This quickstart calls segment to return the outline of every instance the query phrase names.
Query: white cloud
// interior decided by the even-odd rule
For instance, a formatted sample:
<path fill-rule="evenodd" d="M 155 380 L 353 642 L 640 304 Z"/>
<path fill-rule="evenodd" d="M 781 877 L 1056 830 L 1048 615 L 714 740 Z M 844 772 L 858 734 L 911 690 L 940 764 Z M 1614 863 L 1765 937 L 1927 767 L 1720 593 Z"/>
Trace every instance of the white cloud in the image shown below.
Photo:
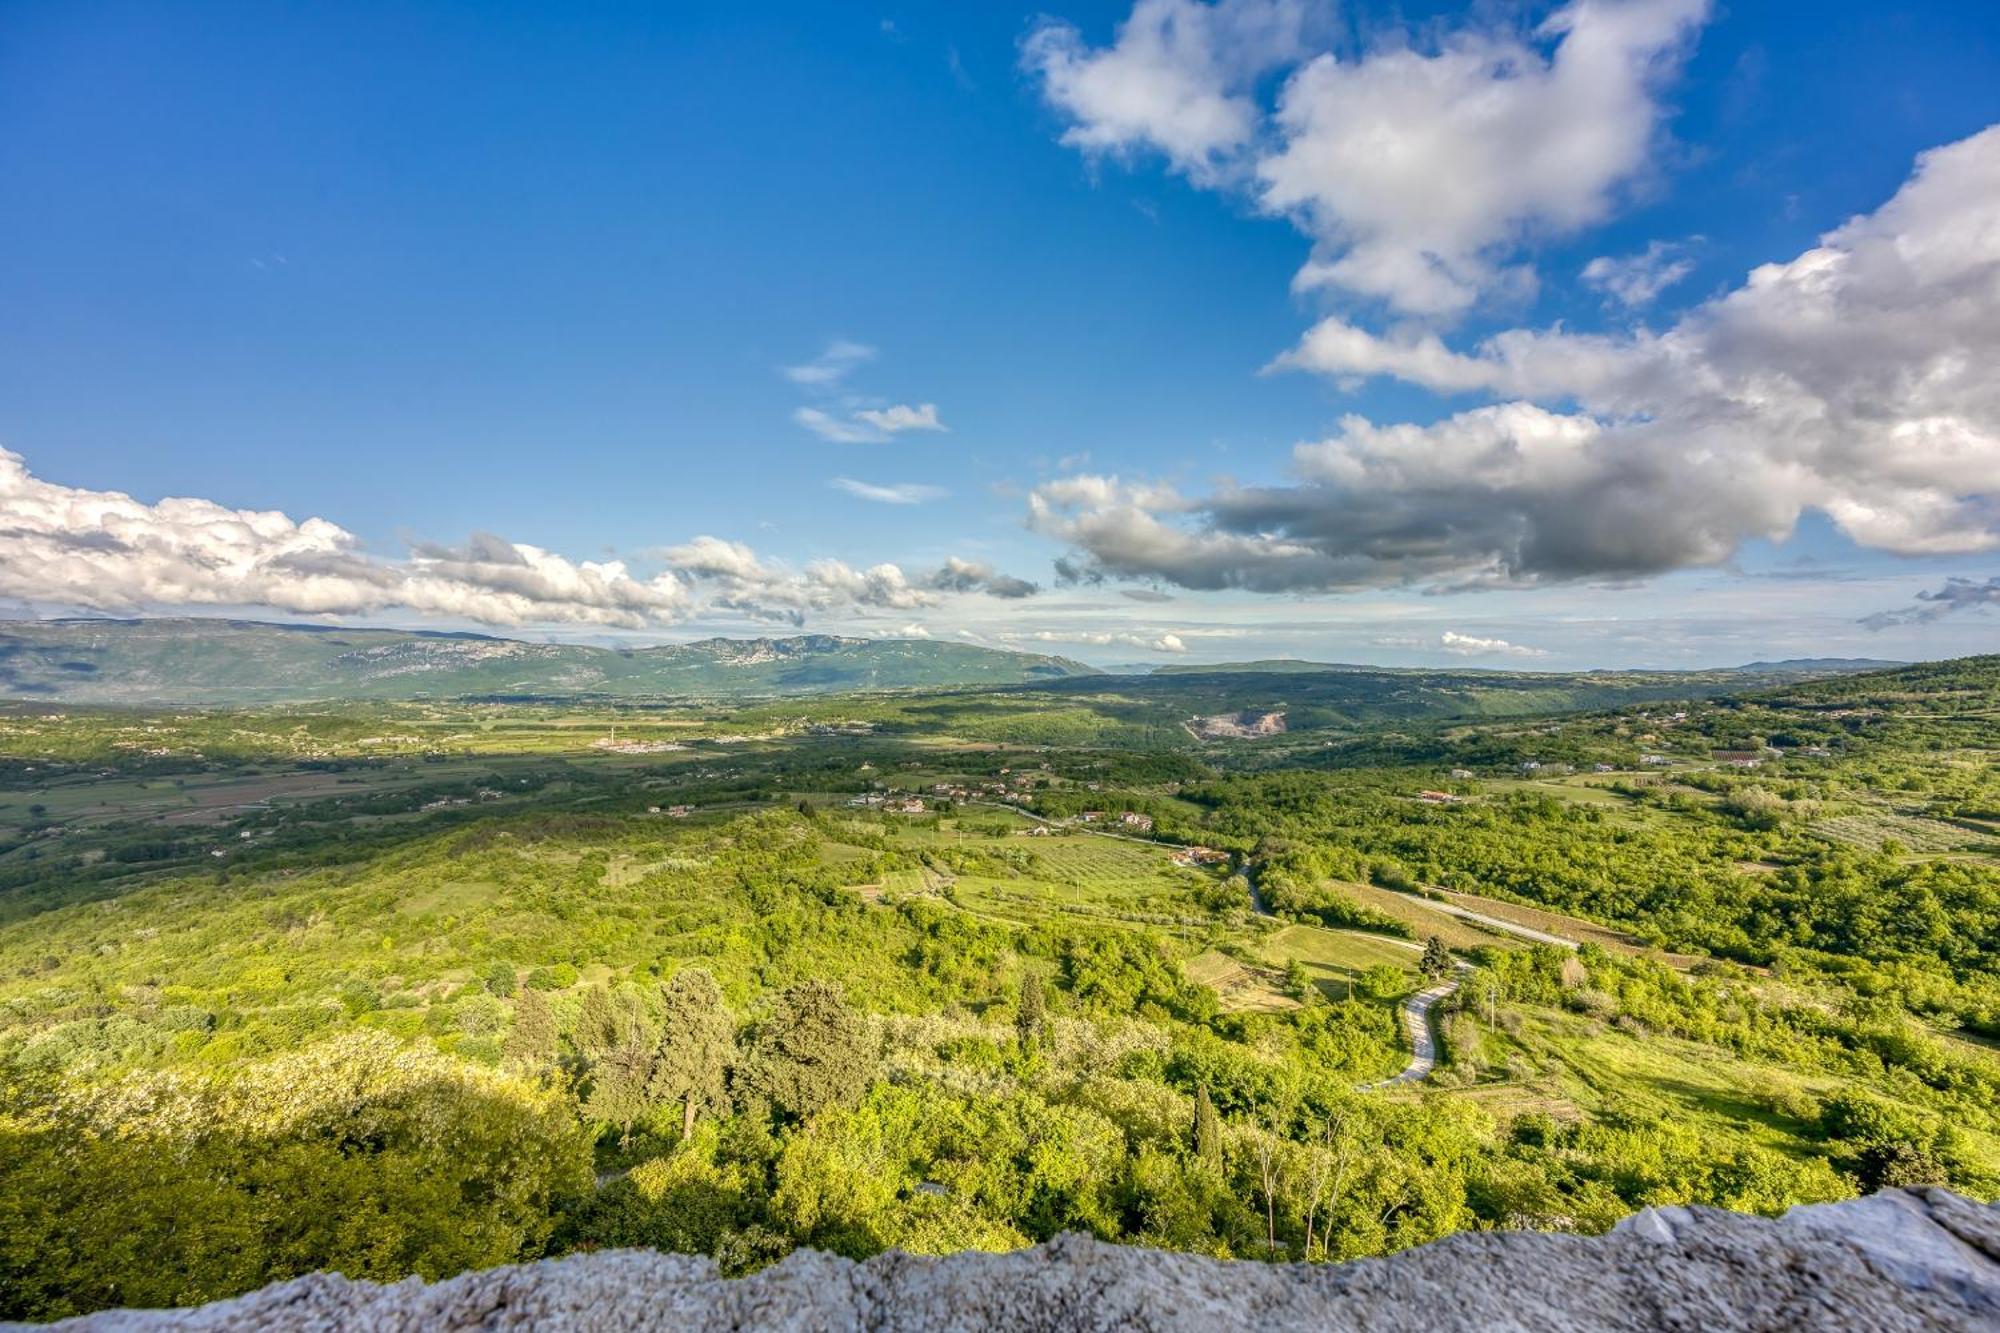
<path fill-rule="evenodd" d="M 883 409 L 861 409 L 852 414 L 855 419 L 889 435 L 913 430 L 943 431 L 947 429 L 940 419 L 935 404 L 924 403 L 914 407 L 900 404 Z"/>
<path fill-rule="evenodd" d="M 1446 654 L 1465 657 L 1486 656 L 1502 656 L 1526 658 L 1538 658 L 1550 655 L 1544 650 L 1515 643 L 1503 638 L 1474 636 L 1448 630 L 1435 637 L 1408 635 L 1387 635 L 1374 638 L 1373 643 L 1377 646 Z"/>
<path fill-rule="evenodd" d="M 936 594 L 912 584 L 899 566 L 887 562 L 859 570 L 842 561 L 830 559 L 811 561 L 801 570 L 761 558 L 745 544 L 703 536 L 664 552 L 670 566 L 703 584 L 709 595 L 709 605 L 758 618 L 803 623 L 808 614 L 844 607 L 908 610 L 937 604 Z"/>
<path fill-rule="evenodd" d="M 791 415 L 795 423 L 825 439 L 838 443 L 878 443 L 910 431 L 947 431 L 935 403 L 879 405 L 881 401 L 839 391 L 851 371 L 876 357 L 876 349 L 856 342 L 835 341 L 814 361 L 784 369 L 784 374 L 818 402 L 796 407 Z"/>
<path fill-rule="evenodd" d="M 670 623 L 718 610 L 801 623 L 809 613 L 916 609 L 971 592 L 1009 599 L 1033 594 L 1036 587 L 983 564 L 955 559 L 915 581 L 890 562 L 857 569 L 839 560 L 814 560 L 800 569 L 765 559 L 745 544 L 704 535 L 660 553 L 661 572 L 644 578 L 621 561 L 575 561 L 532 545 L 478 533 L 461 548 L 418 544 L 400 561 L 367 554 L 354 534 L 320 517 L 296 521 L 280 511 L 233 510 L 203 499 L 171 498 L 148 504 L 123 493 L 67 487 L 35 478 L 19 455 L 0 449 L 0 595 L 38 605 L 126 612 L 195 607 L 267 608 L 295 614 L 359 616 L 398 610 L 500 626 L 589 625 L 634 629 Z"/>
<path fill-rule="evenodd" d="M 837 477 L 829 481 L 828 485 L 858 498 L 874 502 L 901 505 L 912 505 L 937 500 L 949 494 L 946 490 L 937 486 L 913 483 L 875 484 L 844 477 Z"/>
<path fill-rule="evenodd" d="M 1182 654 L 1188 651 L 1182 636 L 1174 632 L 1154 631 L 1093 631 L 1075 630 L 1053 631 L 1046 630 L 1022 634 L 1014 634 L 1003 636 L 1014 641 L 1028 641 L 1050 644 L 1076 644 L 1103 647 L 1121 647 L 1155 653 Z"/>
<path fill-rule="evenodd" d="M 263 606 L 298 614 L 363 614 L 395 608 L 501 625 L 563 623 L 634 627 L 678 618 L 690 602 L 687 586 L 671 574 L 641 580 L 621 562 L 576 562 L 532 546 L 481 535 L 461 550 L 422 547 L 407 561 L 389 562 L 364 554 L 355 536 L 321 517 L 297 522 L 281 512 L 233 510 L 203 499 L 169 498 L 149 505 L 122 493 L 66 487 L 35 478 L 19 455 L 0 449 L 0 594 L 38 603 L 130 612 L 157 606 Z"/>
<path fill-rule="evenodd" d="M 1682 281 L 1693 272 L 1695 266 L 1682 244 L 1654 240 L 1642 253 L 1620 257 L 1602 256 L 1592 259 L 1580 273 L 1583 281 L 1603 292 L 1629 310 L 1650 305 L 1666 289 Z"/>
<path fill-rule="evenodd" d="M 877 443 L 887 438 L 879 429 L 854 419 L 837 417 L 819 408 L 802 406 L 794 410 L 793 421 L 823 438 L 836 443 Z"/>
<path fill-rule="evenodd" d="M 919 639 L 929 639 L 933 637 L 928 627 L 921 623 L 911 622 L 900 627 L 896 632 L 897 637 Z"/>
<path fill-rule="evenodd" d="M 1229 157 L 1248 147 L 1259 131 L 1262 112 L 1251 94 L 1259 76 L 1300 56 L 1308 8 L 1302 0 L 1223 0 L 1210 5 L 1191 0 L 1138 0 L 1110 47 L 1093 51 L 1074 26 L 1047 19 L 1033 30 L 1022 48 L 1023 65 L 1040 77 L 1045 98 L 1073 122 L 1061 137 L 1064 143 L 1093 154 L 1126 153 L 1144 147 L 1163 152 L 1176 167 L 1200 181 L 1215 180 Z"/>
<path fill-rule="evenodd" d="M 1960 554 L 2000 548 L 2000 334 L 2000 126 L 1922 156 L 1911 179 L 1882 209 L 1838 227 L 1796 260 L 1759 267 L 1739 289 L 1695 308 L 1666 332 L 1613 337 L 1513 329 L 1460 354 L 1432 334 L 1372 335 L 1340 320 L 1323 321 L 1282 362 L 1346 378 L 1386 373 L 1438 391 L 1485 390 L 1527 399 L 1471 409 L 1429 425 L 1381 425 L 1349 416 L 1335 436 L 1294 449 L 1295 485 L 1221 488 L 1199 499 L 1116 478 L 1065 478 L 1030 496 L 1029 525 L 1079 548 L 1067 567 L 1080 576 L 1158 579 L 1191 587 L 1289 591 L 1423 583 L 1438 587 L 1639 576 L 1724 562 L 1749 538 L 1785 539 L 1805 510 L 1820 510 L 1859 545 L 1906 555 Z"/>
<path fill-rule="evenodd" d="M 1300 289 L 1332 287 L 1426 318 L 1457 315 L 1489 291 L 1531 287 L 1532 273 L 1510 262 L 1512 252 L 1544 235 L 1570 232 L 1608 216 L 1621 188 L 1643 174 L 1660 131 L 1659 91 L 1708 13 L 1708 0 L 1580 0 L 1555 12 L 1527 39 L 1503 31 L 1464 27 L 1429 46 L 1387 45 L 1351 60 L 1324 53 L 1298 65 L 1312 32 L 1301 4 L 1140 0 L 1112 46 L 1094 51 L 1066 24 L 1043 25 L 1024 47 L 1024 65 L 1039 77 L 1045 98 L 1071 121 L 1062 141 L 1094 155 L 1152 147 L 1200 184 L 1245 188 L 1263 211 L 1290 218 L 1313 241 L 1313 255 L 1295 279 Z M 1296 65 L 1268 114 L 1255 98 L 1257 78 L 1271 69 Z"/>
<path fill-rule="evenodd" d="M 1571 5 L 1551 15 L 1535 36 L 1556 43 L 1551 54 L 1506 35 L 1468 31 L 1449 36 L 1436 51 L 1389 49 L 1349 62 L 1323 54 L 1299 70 L 1284 88 L 1275 115 L 1283 145 L 1256 165 L 1262 205 L 1295 219 L 1315 241 L 1315 255 L 1297 277 L 1300 288 L 1331 286 L 1422 316 L 1455 315 L 1498 286 L 1519 284 L 1528 276 L 1505 265 L 1504 255 L 1540 234 L 1571 232 L 1611 213 L 1617 188 L 1643 170 L 1659 130 L 1656 89 L 1707 12 L 1706 0 L 1632 0 Z"/>
<path fill-rule="evenodd" d="M 1548 655 L 1544 650 L 1514 643 L 1504 639 L 1471 636 L 1453 631 L 1445 631 L 1440 637 L 1439 646 L 1442 651 L 1459 656 L 1483 656 L 1492 655 L 1522 657 L 1543 657 Z"/>
<path fill-rule="evenodd" d="M 827 388 L 839 383 L 855 368 L 875 358 L 876 348 L 850 340 L 835 340 L 817 357 L 806 363 L 784 368 L 783 374 L 795 383 L 812 388 Z"/>

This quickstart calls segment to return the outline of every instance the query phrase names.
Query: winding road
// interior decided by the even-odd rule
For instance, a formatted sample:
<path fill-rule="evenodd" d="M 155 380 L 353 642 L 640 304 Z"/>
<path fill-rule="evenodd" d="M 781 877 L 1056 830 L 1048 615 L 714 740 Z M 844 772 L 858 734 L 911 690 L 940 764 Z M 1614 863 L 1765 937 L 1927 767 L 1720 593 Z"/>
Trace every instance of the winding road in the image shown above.
<path fill-rule="evenodd" d="M 1455 972 L 1448 979 L 1411 995 L 1405 1002 L 1402 1011 L 1403 1022 L 1412 1046 L 1412 1056 L 1405 1068 L 1392 1078 L 1364 1086 L 1366 1090 L 1420 1082 L 1434 1070 L 1437 1062 L 1437 1040 L 1430 1020 L 1431 1010 L 1440 1002 L 1457 992 L 1471 967 L 1463 962 L 1455 962 Z"/>

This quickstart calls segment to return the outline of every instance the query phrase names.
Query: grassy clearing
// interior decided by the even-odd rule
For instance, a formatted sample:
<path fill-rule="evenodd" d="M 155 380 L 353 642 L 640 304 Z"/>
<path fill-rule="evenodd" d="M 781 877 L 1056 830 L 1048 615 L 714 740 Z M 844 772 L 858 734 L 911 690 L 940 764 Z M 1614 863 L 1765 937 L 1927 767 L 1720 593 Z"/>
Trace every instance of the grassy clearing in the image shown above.
<path fill-rule="evenodd" d="M 1262 938 L 1256 945 L 1258 956 L 1278 969 L 1297 960 L 1328 998 L 1344 998 L 1352 993 L 1352 984 L 1371 967 L 1387 965 L 1412 974 L 1420 950 L 1406 941 L 1354 931 L 1328 929 L 1309 925 L 1292 925 Z"/>
<path fill-rule="evenodd" d="M 1186 961 L 1183 969 L 1190 980 L 1215 990 L 1224 1012 L 1274 1012 L 1298 1007 L 1297 1001 L 1284 993 L 1282 974 L 1272 969 L 1255 967 L 1229 955 L 1214 951 L 1206 951 Z"/>
<path fill-rule="evenodd" d="M 1805 1117 L 1813 1114 L 1819 1098 L 1841 1086 L 1841 1080 L 1744 1060 L 1717 1061 L 1711 1048 L 1664 1035 L 1627 1033 L 1580 1015 L 1524 1005 L 1509 1012 L 1505 1033 L 1488 1031 L 1482 1046 L 1492 1064 L 1515 1072 L 1505 1084 L 1534 1109 L 1563 1105 L 1593 1114 L 1611 1110 L 1665 1122 L 1693 1120 L 1725 1128 L 1761 1146 L 1797 1155 L 1812 1150 Z"/>

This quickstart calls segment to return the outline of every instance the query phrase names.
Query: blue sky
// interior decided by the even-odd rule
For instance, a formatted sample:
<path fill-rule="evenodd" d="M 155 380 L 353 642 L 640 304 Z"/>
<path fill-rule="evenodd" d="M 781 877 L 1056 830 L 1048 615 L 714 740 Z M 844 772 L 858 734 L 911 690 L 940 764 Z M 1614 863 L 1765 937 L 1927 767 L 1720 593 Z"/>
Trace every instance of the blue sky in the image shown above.
<path fill-rule="evenodd" d="M 2000 410 L 1966 382 L 1912 401 L 1900 386 L 1995 352 L 1996 319 L 1921 318 L 1923 304 L 1991 312 L 2000 14 L 1987 4 L 1701 4 L 1696 1 L 1317 7 L 1306 0 L 1169 0 L 1023 7 L 12 4 L 0 11 L 0 444 L 21 460 L 3 492 L 17 535 L 0 540 L 0 592 L 26 611 L 323 613 L 343 619 L 654 639 L 793 627 L 1045 647 L 1105 662 L 1269 656 L 1528 667 L 1684 664 L 1833 652 L 1908 657 L 2000 648 Z M 1933 346 L 1889 326 L 1882 360 L 1903 365 L 1870 400 L 1865 384 L 1837 405 L 1839 429 L 1766 458 L 1797 403 L 1743 407 L 1744 385 L 1817 357 L 1808 384 L 1854 381 L 1821 342 L 1746 350 L 1745 330 L 1703 313 L 1912 182 L 1919 154 L 1958 143 L 1926 197 L 1856 241 L 1892 251 L 1911 236 L 1974 238 L 1947 277 L 1861 283 L 1829 296 L 1838 322 L 1919 306 L 1915 328 L 1941 328 Z M 1447 427 L 1508 403 L 1536 404 L 1507 433 L 1589 423 L 1593 481 L 1410 480 L 1411 459 L 1475 447 L 1432 435 L 1386 446 L 1346 425 Z M 1618 344 L 1616 384 L 1498 369 L 1481 344 L 1508 331 Z M 1715 435 L 1715 401 L 1635 385 L 1672 351 L 1675 375 L 1724 379 L 1743 420 Z M 1651 521 L 1631 496 L 1638 455 L 1685 493 L 1662 494 L 1644 542 L 1606 531 Z M 1324 320 L 1352 333 L 1335 360 L 1267 369 Z M 1521 104 L 1504 132 L 1465 125 L 1480 96 L 1502 89 Z M 1362 171 L 1341 168 L 1379 114 L 1392 128 Z M 1316 256 L 1340 275 L 1315 287 L 1294 280 Z M 1723 503 L 1738 488 L 1784 493 L 1751 507 Z"/>

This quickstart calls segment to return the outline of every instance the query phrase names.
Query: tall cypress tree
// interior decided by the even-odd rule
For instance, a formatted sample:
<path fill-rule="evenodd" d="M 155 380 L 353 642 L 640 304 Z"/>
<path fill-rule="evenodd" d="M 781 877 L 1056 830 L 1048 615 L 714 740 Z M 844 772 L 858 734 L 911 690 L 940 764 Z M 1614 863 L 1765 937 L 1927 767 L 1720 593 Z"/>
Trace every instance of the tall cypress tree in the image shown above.
<path fill-rule="evenodd" d="M 1046 995 L 1044 982 L 1036 973 L 1028 972 L 1022 979 L 1015 1021 L 1020 1046 L 1025 1051 L 1038 1047 L 1045 1036 L 1048 1020 Z"/>
<path fill-rule="evenodd" d="M 1193 1130 L 1193 1143 L 1196 1159 L 1219 1172 L 1223 1167 L 1223 1154 L 1221 1124 L 1206 1086 L 1202 1085 L 1197 1089 Z"/>

